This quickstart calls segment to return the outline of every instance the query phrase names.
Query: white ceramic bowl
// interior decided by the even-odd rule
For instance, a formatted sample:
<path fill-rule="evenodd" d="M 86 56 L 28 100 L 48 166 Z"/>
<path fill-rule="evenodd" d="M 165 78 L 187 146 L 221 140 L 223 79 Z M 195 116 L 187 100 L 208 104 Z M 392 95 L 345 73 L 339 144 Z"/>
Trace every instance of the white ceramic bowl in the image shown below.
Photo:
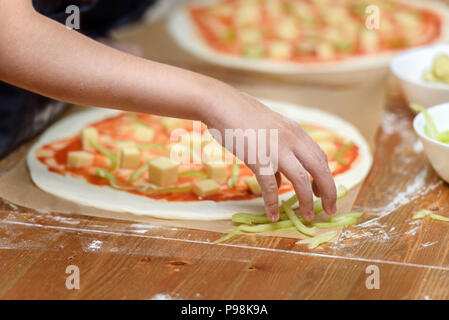
<path fill-rule="evenodd" d="M 423 145 L 425 153 L 432 166 L 442 179 L 449 183 L 449 145 L 427 137 L 424 133 L 425 120 L 424 115 L 421 113 L 414 118 L 413 125 L 414 129 Z M 439 131 L 449 130 L 449 103 L 445 103 L 429 108 L 428 111 L 435 123 Z"/>
<path fill-rule="evenodd" d="M 449 102 L 449 85 L 444 84 L 427 82 L 423 80 L 423 76 L 424 72 L 432 68 L 434 58 L 438 55 L 443 53 L 449 55 L 449 45 L 444 44 L 430 46 L 417 48 L 406 51 L 398 55 L 391 61 L 390 68 L 394 75 L 398 78 L 408 101 L 412 103 L 416 103 L 428 107 L 447 102 Z"/>

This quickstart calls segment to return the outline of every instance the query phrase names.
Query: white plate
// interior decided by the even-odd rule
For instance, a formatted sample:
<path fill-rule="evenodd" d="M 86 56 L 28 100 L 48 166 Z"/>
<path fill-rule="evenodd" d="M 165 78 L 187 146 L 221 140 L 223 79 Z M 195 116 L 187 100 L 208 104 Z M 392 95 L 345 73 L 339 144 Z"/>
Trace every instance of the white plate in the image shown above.
<path fill-rule="evenodd" d="M 212 201 L 184 202 L 173 202 L 159 201 L 106 187 L 98 186 L 90 184 L 81 178 L 76 178 L 69 175 L 65 176 L 51 172 L 36 158 L 35 151 L 45 144 L 76 135 L 82 128 L 91 123 L 116 115 L 119 111 L 107 109 L 96 108 L 69 116 L 55 124 L 45 131 L 37 142 L 30 150 L 27 156 L 27 163 L 30 170 L 32 180 L 38 187 L 47 192 L 68 200 L 106 210 L 131 213 L 139 215 L 145 215 L 165 219 L 206 220 L 219 220 L 230 219 L 234 213 L 239 212 L 259 213 L 264 212 L 263 199 L 257 198 L 252 200 L 216 202 Z M 319 110 L 302 107 L 296 105 L 266 100 L 261 101 L 280 113 L 305 123 L 317 123 L 334 131 L 340 135 L 353 141 L 359 148 L 360 159 L 353 165 L 352 170 L 337 176 L 335 180 L 336 184 L 342 184 L 350 189 L 359 184 L 367 175 L 371 167 L 372 159 L 369 147 L 363 137 L 354 126 L 335 116 Z M 279 199 L 284 200 L 291 196 L 294 192 L 289 192 L 281 195 Z"/>

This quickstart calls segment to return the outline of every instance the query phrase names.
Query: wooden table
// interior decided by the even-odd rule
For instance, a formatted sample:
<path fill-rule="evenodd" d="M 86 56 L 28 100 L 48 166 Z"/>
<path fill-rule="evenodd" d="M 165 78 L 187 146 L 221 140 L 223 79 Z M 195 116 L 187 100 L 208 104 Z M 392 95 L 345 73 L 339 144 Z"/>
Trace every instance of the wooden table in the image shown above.
<path fill-rule="evenodd" d="M 240 236 L 227 244 L 212 245 L 208 242 L 221 234 L 196 230 L 146 226 L 129 222 L 54 213 L 36 212 L 0 200 L 0 298 L 7 299 L 23 298 L 30 299 L 85 299 L 89 298 L 112 299 L 318 299 L 449 299 L 449 224 L 426 220 L 411 222 L 412 213 L 421 208 L 433 208 L 443 215 L 449 216 L 449 187 L 440 180 L 428 163 L 411 128 L 412 115 L 395 87 L 389 91 L 388 100 L 377 136 L 373 167 L 359 194 L 354 207 L 365 212 L 362 225 L 345 230 L 337 243 L 314 251 L 295 245 L 296 240 L 278 237 Z M 76 265 L 80 271 L 80 290 L 66 289 L 66 267 Z M 24 146 L 0 162 L 0 174 L 12 168 L 25 154 L 28 146 Z M 367 266 L 378 266 L 380 273 L 380 289 L 367 289 Z"/>

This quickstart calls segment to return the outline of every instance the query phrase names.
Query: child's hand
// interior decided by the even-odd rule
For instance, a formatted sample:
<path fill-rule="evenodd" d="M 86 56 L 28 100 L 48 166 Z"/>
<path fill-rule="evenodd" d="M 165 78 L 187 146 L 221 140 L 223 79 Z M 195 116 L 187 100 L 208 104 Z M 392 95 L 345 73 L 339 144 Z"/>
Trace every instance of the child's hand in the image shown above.
<path fill-rule="evenodd" d="M 273 221 L 277 221 L 279 217 L 278 190 L 281 180 L 281 172 L 292 182 L 300 204 L 302 217 L 309 221 L 314 218 L 312 189 L 317 196 L 321 196 L 324 209 L 328 214 L 334 214 L 336 210 L 336 187 L 328 165 L 327 156 L 315 142 L 304 131 L 299 124 L 275 112 L 251 97 L 230 88 L 219 85 L 219 88 L 210 87 L 210 92 L 214 93 L 213 102 L 210 103 L 207 113 L 203 120 L 210 128 L 217 129 L 223 137 L 222 143 L 229 148 L 225 143 L 226 129 L 236 130 L 241 129 L 240 134 L 235 134 L 236 137 L 243 137 L 246 129 L 254 129 L 256 138 L 259 129 L 277 129 L 278 135 L 277 139 L 278 145 L 277 149 L 269 138 L 264 141 L 257 137 L 257 143 L 253 140 L 249 143 L 248 134 L 245 138 L 245 151 L 242 155 L 240 150 L 236 150 L 236 138 L 234 141 L 233 151 L 240 159 L 245 161 L 249 167 L 255 174 L 261 187 L 267 215 Z M 263 174 L 261 170 L 267 167 L 267 163 L 261 163 L 261 159 L 257 157 L 255 163 L 249 159 L 251 154 L 259 155 L 258 150 L 263 155 L 269 156 L 271 164 L 276 174 Z M 313 176 L 313 189 L 308 172 Z M 267 150 L 260 150 L 261 144 L 263 149 L 267 145 Z M 268 137 L 268 133 L 262 136 Z"/>

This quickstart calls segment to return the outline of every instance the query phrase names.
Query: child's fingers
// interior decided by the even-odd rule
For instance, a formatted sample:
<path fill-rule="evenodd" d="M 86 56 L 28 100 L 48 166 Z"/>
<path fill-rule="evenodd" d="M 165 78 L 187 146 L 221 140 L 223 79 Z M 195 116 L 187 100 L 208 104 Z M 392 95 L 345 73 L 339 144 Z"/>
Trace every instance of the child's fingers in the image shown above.
<path fill-rule="evenodd" d="M 278 190 L 278 185 L 276 180 L 275 175 L 259 175 L 256 169 L 256 177 L 261 187 L 262 192 L 262 196 L 264 200 L 265 209 L 268 217 L 271 221 L 276 222 L 279 218 Z"/>
<path fill-rule="evenodd" d="M 336 190 L 335 183 L 329 168 L 326 155 L 319 147 L 316 143 L 311 143 L 308 147 L 309 152 L 306 154 L 297 152 L 297 155 L 304 167 L 312 176 L 322 199 L 323 207 L 328 214 L 334 214 L 336 211 Z"/>
<path fill-rule="evenodd" d="M 313 210 L 313 199 L 312 188 L 310 182 L 309 175 L 296 157 L 292 154 L 288 155 L 290 156 L 285 157 L 282 166 L 283 172 L 293 185 L 295 192 L 297 196 L 300 207 L 301 214 L 305 220 L 309 221 L 313 219 L 314 215 Z"/>

